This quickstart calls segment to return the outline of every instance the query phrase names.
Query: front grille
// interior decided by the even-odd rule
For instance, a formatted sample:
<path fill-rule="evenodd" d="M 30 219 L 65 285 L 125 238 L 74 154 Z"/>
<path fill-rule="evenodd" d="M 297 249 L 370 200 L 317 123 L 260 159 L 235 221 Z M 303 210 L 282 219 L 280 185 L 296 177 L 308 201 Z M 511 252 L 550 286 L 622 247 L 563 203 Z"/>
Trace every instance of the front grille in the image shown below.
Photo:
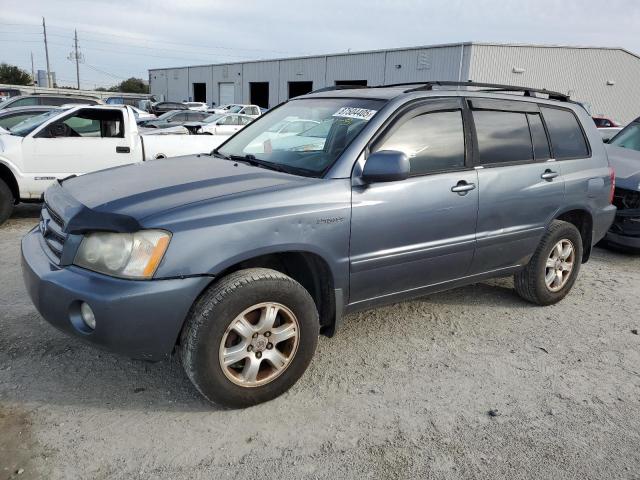
<path fill-rule="evenodd" d="M 44 240 L 46 246 L 53 255 L 59 261 L 61 258 L 64 246 L 67 236 L 64 232 L 64 223 L 61 217 L 49 206 L 45 203 L 41 211 L 40 223 L 39 228 Z"/>
<path fill-rule="evenodd" d="M 640 192 L 616 187 L 614 192 L 614 196 L 613 203 L 619 210 L 634 209 L 640 208 Z"/>

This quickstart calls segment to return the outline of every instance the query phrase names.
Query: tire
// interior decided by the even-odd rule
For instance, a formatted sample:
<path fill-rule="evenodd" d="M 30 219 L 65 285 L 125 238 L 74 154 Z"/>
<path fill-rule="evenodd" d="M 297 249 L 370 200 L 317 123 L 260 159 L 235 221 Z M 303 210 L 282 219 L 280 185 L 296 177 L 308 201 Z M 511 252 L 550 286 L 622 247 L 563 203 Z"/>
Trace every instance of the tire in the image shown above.
<path fill-rule="evenodd" d="M 522 298 L 532 303 L 545 306 L 557 303 L 567 295 L 576 281 L 580 268 L 583 252 L 582 237 L 574 225 L 564 221 L 554 220 L 543 237 L 528 265 L 523 269 L 515 274 L 514 279 L 515 290 Z M 554 250 L 560 242 L 569 242 L 573 248 L 573 258 L 571 271 L 562 271 L 562 279 L 558 281 L 558 276 L 553 273 L 557 269 L 553 268 L 547 269 L 547 261 L 553 263 L 552 255 L 557 256 L 561 266 L 559 270 L 564 269 L 569 262 L 563 262 Z M 547 285 L 547 274 L 554 279 L 551 285 Z M 566 251 L 562 246 L 561 250 Z M 569 245 L 565 243 L 561 245 Z"/>
<path fill-rule="evenodd" d="M 307 368 L 315 352 L 319 333 L 319 319 L 316 305 L 307 290 L 295 280 L 277 271 L 263 268 L 253 268 L 235 272 L 221 279 L 212 286 L 194 303 L 181 334 L 180 355 L 186 374 L 203 396 L 213 403 L 230 408 L 246 407 L 274 399 L 294 385 Z M 265 319 L 265 326 L 269 323 L 268 311 L 277 311 L 275 326 L 269 331 L 260 330 L 261 320 Z M 223 367 L 223 359 L 232 350 L 244 357 L 238 362 Z M 285 327 L 288 332 L 296 332 L 294 336 L 275 345 L 267 343 L 269 339 L 282 338 Z M 279 359 L 289 356 L 279 371 L 271 361 L 271 355 L 279 355 Z M 241 313 L 246 313 L 245 317 L 253 330 L 242 337 L 239 332 L 247 328 L 240 318 Z M 252 362 L 259 362 L 259 373 L 253 378 Z"/>
<path fill-rule="evenodd" d="M 11 190 L 7 184 L 0 178 L 0 225 L 7 221 L 12 214 L 15 202 L 15 199 Z"/>

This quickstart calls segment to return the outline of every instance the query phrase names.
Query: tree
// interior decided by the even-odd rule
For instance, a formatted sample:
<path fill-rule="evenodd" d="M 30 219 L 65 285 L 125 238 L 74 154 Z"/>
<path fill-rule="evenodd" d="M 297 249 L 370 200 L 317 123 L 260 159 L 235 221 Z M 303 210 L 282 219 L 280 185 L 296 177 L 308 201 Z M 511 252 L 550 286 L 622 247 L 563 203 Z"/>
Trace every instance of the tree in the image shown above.
<path fill-rule="evenodd" d="M 113 91 L 128 93 L 149 93 L 149 86 L 141 79 L 132 77 L 111 88 L 110 90 Z"/>
<path fill-rule="evenodd" d="M 0 63 L 0 83 L 6 84 L 19 85 L 31 85 L 33 81 L 30 75 L 25 71 L 16 66 L 5 63 Z"/>

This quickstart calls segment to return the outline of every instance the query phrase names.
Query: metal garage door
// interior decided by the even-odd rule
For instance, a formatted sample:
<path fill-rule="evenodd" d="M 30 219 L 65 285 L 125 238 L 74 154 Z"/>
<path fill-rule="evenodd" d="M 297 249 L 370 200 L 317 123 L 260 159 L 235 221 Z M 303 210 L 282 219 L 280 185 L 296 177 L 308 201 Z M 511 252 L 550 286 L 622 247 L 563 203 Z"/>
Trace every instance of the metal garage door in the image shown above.
<path fill-rule="evenodd" d="M 231 104 L 235 102 L 235 88 L 234 83 L 219 83 L 219 105 Z"/>

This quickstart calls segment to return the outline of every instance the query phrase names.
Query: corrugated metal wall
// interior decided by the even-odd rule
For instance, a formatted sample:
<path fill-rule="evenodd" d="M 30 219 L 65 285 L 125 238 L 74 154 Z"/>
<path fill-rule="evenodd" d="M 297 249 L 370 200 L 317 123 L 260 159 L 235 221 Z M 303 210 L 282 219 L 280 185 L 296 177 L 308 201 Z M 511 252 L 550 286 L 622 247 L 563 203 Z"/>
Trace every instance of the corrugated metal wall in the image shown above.
<path fill-rule="evenodd" d="M 442 80 L 456 80 L 465 73 L 464 63 L 464 45 L 451 46 L 388 52 L 386 59 L 385 76 L 385 83 L 390 84 L 417 81 Z"/>
<path fill-rule="evenodd" d="M 196 66 L 194 67 L 189 67 L 188 76 L 189 85 L 188 86 L 188 99 L 194 100 L 194 92 L 193 83 L 205 83 L 206 87 L 206 102 L 210 106 L 212 101 L 215 101 L 212 83 L 212 66 Z"/>
<path fill-rule="evenodd" d="M 334 85 L 336 81 L 361 80 L 367 80 L 367 85 L 380 85 L 384 84 L 384 70 L 386 52 L 374 52 L 376 53 L 348 54 L 331 56 L 327 57 L 325 81 L 325 86 Z"/>
<path fill-rule="evenodd" d="M 164 96 L 166 100 L 185 100 L 193 96 L 193 82 L 207 82 L 207 101 L 220 103 L 219 83 L 230 82 L 235 85 L 235 102 L 250 103 L 250 82 L 269 82 L 269 107 L 288 99 L 288 82 L 311 81 L 314 89 L 335 85 L 335 81 L 363 80 L 372 85 L 434 80 L 469 80 L 546 88 L 572 94 L 572 98 L 590 104 L 593 114 L 604 113 L 626 122 L 640 115 L 640 58 L 619 49 L 608 49 L 515 45 L 463 44 L 406 49 L 250 62 L 233 64 L 154 70 L 150 70 L 151 93 Z M 615 85 L 606 85 L 610 80 Z"/>
<path fill-rule="evenodd" d="M 455 80 L 467 77 L 469 62 L 470 44 L 449 46 L 359 53 L 250 62 L 235 64 L 189 67 L 173 69 L 150 70 L 149 75 L 152 93 L 162 96 L 167 100 L 183 101 L 193 97 L 193 82 L 207 82 L 207 102 L 219 102 L 219 82 L 234 82 L 236 86 L 236 102 L 250 103 L 250 82 L 269 82 L 269 106 L 272 107 L 288 99 L 289 82 L 307 81 L 313 83 L 313 90 L 335 85 L 335 81 L 366 80 L 368 85 L 376 85 L 437 79 Z"/>
<path fill-rule="evenodd" d="M 255 62 L 243 64 L 243 73 L 242 71 L 243 83 L 242 97 L 245 102 L 250 104 L 250 84 L 253 82 L 269 82 L 269 107 L 272 107 L 280 103 L 279 96 L 279 61 L 271 61 L 269 62 Z"/>
<path fill-rule="evenodd" d="M 469 76 L 474 81 L 498 83 L 544 88 L 570 94 L 572 99 L 586 103 L 590 106 L 592 114 L 604 114 L 613 116 L 626 123 L 640 115 L 640 58 L 618 49 L 578 48 L 564 47 L 484 45 L 474 44 Z M 611 81 L 615 85 L 607 85 Z"/>

